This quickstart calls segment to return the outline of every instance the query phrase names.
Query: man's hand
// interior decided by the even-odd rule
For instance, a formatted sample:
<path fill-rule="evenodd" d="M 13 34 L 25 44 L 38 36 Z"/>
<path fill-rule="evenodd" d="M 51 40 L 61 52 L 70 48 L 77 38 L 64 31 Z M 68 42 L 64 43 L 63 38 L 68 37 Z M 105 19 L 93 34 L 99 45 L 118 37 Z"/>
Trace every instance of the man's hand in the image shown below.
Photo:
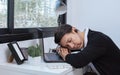
<path fill-rule="evenodd" d="M 68 49 L 66 48 L 64 48 L 60 47 L 57 52 L 58 52 L 58 54 L 63 58 L 64 62 L 65 60 L 66 55 L 70 53 Z"/>

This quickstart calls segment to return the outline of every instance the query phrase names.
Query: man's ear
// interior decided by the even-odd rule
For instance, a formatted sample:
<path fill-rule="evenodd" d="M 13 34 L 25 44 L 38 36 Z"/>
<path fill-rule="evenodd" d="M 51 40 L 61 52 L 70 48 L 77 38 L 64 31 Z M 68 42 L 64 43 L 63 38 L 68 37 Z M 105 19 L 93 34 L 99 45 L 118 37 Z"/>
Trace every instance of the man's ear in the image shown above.
<path fill-rule="evenodd" d="M 74 27 L 72 27 L 72 32 L 73 32 L 77 33 L 77 29 Z"/>

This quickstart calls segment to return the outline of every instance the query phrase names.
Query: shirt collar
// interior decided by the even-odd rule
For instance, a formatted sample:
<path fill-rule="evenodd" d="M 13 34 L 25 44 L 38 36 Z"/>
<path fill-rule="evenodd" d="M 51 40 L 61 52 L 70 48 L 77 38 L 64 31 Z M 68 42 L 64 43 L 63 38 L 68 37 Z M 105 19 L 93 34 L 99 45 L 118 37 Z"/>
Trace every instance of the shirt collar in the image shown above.
<path fill-rule="evenodd" d="M 88 37 L 87 37 L 89 30 L 87 27 L 84 31 L 85 32 L 84 41 L 84 49 L 86 46 L 88 41 Z"/>

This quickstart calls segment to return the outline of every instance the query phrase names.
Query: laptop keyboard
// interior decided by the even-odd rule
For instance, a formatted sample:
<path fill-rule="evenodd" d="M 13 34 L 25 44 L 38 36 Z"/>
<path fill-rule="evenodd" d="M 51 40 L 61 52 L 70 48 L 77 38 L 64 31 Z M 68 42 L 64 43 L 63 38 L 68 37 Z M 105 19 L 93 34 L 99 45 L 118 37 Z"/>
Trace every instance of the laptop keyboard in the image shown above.
<path fill-rule="evenodd" d="M 59 63 L 55 64 L 57 63 L 52 64 L 54 63 L 50 64 L 49 62 L 49 65 L 47 65 L 48 68 L 53 69 L 62 69 L 69 68 L 73 67 L 68 64 L 64 63 L 63 64 Z"/>

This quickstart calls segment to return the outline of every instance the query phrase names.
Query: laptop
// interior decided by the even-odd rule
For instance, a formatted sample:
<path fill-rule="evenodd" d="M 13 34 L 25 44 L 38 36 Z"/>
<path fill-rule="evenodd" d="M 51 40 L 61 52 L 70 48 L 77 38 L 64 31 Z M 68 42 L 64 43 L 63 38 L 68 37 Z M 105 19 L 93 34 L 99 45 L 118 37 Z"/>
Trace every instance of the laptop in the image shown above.
<path fill-rule="evenodd" d="M 46 37 L 48 38 L 44 38 L 40 39 L 42 40 L 42 48 L 43 56 L 43 60 L 46 62 L 50 62 L 48 63 L 52 62 L 50 63 L 55 62 L 64 62 L 64 60 L 62 58 L 56 51 L 57 44 L 54 43 L 54 37 Z"/>

